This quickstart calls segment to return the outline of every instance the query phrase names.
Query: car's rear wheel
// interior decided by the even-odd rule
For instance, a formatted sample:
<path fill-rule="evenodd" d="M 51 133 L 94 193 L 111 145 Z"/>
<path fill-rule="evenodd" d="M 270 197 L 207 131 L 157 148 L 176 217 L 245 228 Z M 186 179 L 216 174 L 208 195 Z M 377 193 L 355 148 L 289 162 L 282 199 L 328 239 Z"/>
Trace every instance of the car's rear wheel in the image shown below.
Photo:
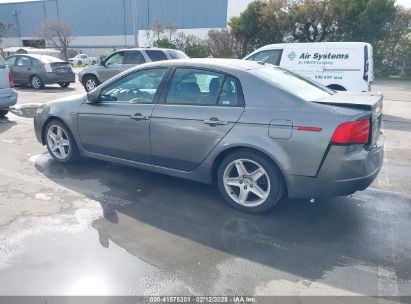
<path fill-rule="evenodd" d="M 44 88 L 44 84 L 42 80 L 39 76 L 35 75 L 33 75 L 30 79 L 30 83 L 33 88 L 36 89 L 42 89 Z"/>
<path fill-rule="evenodd" d="M 58 83 L 62 88 L 66 88 L 69 87 L 70 83 L 71 82 L 61 82 L 63 83 Z"/>
<path fill-rule="evenodd" d="M 68 128 L 65 124 L 58 120 L 51 120 L 47 125 L 45 129 L 45 140 L 47 148 L 50 154 L 53 158 L 59 162 L 66 163 L 75 161 L 79 158 L 79 154 L 77 146 L 73 136 Z"/>
<path fill-rule="evenodd" d="M 99 85 L 99 83 L 96 77 L 92 75 L 88 75 L 84 77 L 83 82 L 84 87 L 87 92 L 89 92 Z"/>
<path fill-rule="evenodd" d="M 219 167 L 217 174 L 217 179 L 219 188 L 222 195 L 227 202 L 234 207 L 243 211 L 254 213 L 264 212 L 274 206 L 281 198 L 284 192 L 284 183 L 281 173 L 272 161 L 256 152 L 247 150 L 240 150 L 230 154 L 224 158 Z"/>
<path fill-rule="evenodd" d="M 0 110 L 0 118 L 5 117 L 9 111 L 7 110 Z"/>

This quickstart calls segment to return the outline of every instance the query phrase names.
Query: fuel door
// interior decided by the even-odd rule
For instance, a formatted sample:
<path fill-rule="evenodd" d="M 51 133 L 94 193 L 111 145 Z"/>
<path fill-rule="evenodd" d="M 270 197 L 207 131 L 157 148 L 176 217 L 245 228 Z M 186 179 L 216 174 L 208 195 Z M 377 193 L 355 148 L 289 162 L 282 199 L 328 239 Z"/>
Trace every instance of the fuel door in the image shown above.
<path fill-rule="evenodd" d="M 291 138 L 292 135 L 293 125 L 292 121 L 288 120 L 284 120 L 274 119 L 276 120 L 271 120 L 269 125 L 269 129 L 268 133 L 270 138 L 277 139 L 282 139 L 286 140 Z"/>

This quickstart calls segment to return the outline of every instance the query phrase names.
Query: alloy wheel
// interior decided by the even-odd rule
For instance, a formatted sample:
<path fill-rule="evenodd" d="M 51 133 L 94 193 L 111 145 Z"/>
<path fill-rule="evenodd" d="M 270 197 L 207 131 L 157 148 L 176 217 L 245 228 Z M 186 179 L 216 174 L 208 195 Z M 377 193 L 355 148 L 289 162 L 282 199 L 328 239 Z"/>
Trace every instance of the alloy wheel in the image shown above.
<path fill-rule="evenodd" d="M 37 76 L 33 76 L 31 80 L 31 84 L 33 88 L 38 89 L 40 89 L 42 85 L 42 83 L 41 79 Z"/>
<path fill-rule="evenodd" d="M 224 187 L 228 195 L 237 203 L 243 206 L 250 207 L 255 207 L 264 203 L 269 196 L 271 188 L 270 180 L 268 175 L 264 168 L 256 162 L 248 159 L 238 159 L 231 162 L 224 171 L 223 180 Z"/>
<path fill-rule="evenodd" d="M 95 80 L 93 79 L 88 79 L 85 84 L 86 90 L 89 91 L 93 90 L 97 85 L 96 84 Z"/>
<path fill-rule="evenodd" d="M 50 126 L 47 132 L 47 144 L 50 150 L 56 158 L 63 160 L 67 158 L 69 155 L 71 147 L 70 142 L 68 135 L 62 127 L 57 125 L 54 125 Z"/>

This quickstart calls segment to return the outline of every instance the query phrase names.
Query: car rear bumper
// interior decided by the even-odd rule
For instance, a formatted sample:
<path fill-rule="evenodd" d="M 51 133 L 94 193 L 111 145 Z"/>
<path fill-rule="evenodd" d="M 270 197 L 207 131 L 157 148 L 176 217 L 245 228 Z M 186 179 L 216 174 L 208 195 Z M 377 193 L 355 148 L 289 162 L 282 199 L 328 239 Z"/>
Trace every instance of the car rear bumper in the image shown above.
<path fill-rule="evenodd" d="M 10 91 L 10 95 L 5 97 L 0 97 L 0 109 L 4 109 L 15 105 L 17 103 L 17 99 L 18 95 L 17 92 L 12 89 Z"/>
<path fill-rule="evenodd" d="M 343 196 L 351 194 L 357 191 L 365 190 L 376 178 L 383 164 L 384 148 L 384 138 L 382 132 L 377 141 L 376 145 L 369 150 L 365 150 L 362 145 L 346 146 L 330 146 L 329 150 L 321 167 L 316 177 L 299 176 L 295 175 L 288 176 L 288 196 L 291 198 L 317 198 Z"/>
<path fill-rule="evenodd" d="M 46 84 L 60 83 L 67 82 L 74 83 L 75 81 L 75 75 L 74 73 L 60 74 L 56 73 L 52 72 L 54 73 L 44 73 L 44 75 L 42 78 L 43 82 Z"/>

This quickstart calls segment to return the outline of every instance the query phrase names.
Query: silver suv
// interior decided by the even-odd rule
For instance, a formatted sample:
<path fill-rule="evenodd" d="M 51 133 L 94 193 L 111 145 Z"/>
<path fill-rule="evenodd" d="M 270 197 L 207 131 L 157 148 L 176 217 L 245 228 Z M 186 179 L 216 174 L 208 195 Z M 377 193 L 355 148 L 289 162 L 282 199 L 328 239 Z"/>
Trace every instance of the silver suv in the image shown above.
<path fill-rule="evenodd" d="M 189 57 L 181 51 L 172 49 L 148 48 L 134 48 L 132 49 L 125 49 L 114 52 L 101 61 L 100 65 L 89 66 L 83 69 L 79 74 L 79 80 L 83 85 L 86 91 L 88 92 L 92 90 L 100 84 L 123 71 L 144 63 L 166 60 L 179 59 L 185 59 Z"/>
<path fill-rule="evenodd" d="M 13 81 L 11 73 L 4 59 L 0 55 L 0 117 L 4 117 L 8 112 L 9 107 L 14 106 L 17 102 L 17 94 L 13 88 Z"/>

